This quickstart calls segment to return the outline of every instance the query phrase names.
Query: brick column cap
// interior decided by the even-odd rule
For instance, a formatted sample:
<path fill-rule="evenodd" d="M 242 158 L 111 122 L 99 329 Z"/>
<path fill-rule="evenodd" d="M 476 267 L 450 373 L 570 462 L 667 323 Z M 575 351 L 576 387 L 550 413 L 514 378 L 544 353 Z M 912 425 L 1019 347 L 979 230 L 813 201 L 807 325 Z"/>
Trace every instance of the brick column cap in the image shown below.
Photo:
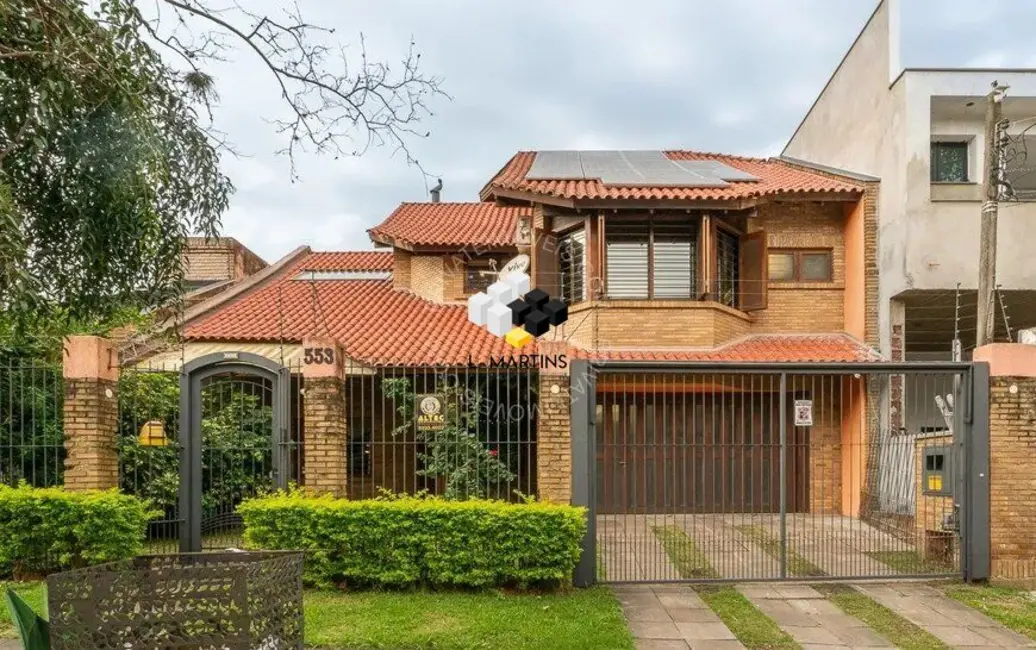
<path fill-rule="evenodd" d="M 67 379 L 103 379 L 113 381 L 118 380 L 119 368 L 118 356 L 113 344 L 110 340 L 97 336 L 78 335 L 66 337 L 63 342 L 63 376 Z"/>
<path fill-rule="evenodd" d="M 1032 345 L 1016 343 L 993 343 L 976 348 L 973 353 L 973 361 L 983 361 L 989 364 L 991 377 L 1036 377 L 1036 345 Z"/>
<path fill-rule="evenodd" d="M 343 378 L 344 356 L 342 346 L 335 340 L 325 337 L 305 337 L 302 342 L 303 358 L 303 378 L 325 378 L 330 377 Z M 329 349 L 334 358 L 330 359 L 326 357 Z"/>

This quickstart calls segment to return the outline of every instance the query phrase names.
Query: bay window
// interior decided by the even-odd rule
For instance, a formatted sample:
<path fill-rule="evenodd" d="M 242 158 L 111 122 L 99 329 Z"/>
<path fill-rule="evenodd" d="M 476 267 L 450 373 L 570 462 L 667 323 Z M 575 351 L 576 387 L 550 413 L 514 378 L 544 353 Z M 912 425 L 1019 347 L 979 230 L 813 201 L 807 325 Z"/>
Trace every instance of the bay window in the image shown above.
<path fill-rule="evenodd" d="M 608 221 L 606 226 L 607 296 L 613 299 L 677 299 L 696 298 L 699 221 L 672 220 Z"/>

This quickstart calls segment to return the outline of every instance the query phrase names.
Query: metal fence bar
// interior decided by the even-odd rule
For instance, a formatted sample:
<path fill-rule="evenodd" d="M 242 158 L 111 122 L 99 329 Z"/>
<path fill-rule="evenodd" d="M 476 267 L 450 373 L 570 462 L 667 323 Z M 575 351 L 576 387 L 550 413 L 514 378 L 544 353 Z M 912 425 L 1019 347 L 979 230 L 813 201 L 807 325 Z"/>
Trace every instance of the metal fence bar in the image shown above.
<path fill-rule="evenodd" d="M 597 380 L 595 419 L 596 452 L 588 470 L 593 475 L 598 575 L 603 582 L 886 579 L 959 575 L 962 558 L 961 542 L 954 527 L 952 492 L 946 490 L 957 456 L 946 442 L 951 435 L 971 436 L 962 414 L 970 406 L 954 386 L 970 365 L 951 363 L 849 364 L 653 364 L 608 362 L 589 364 Z"/>
<path fill-rule="evenodd" d="M 61 366 L 42 359 L 14 357 L 0 359 L 0 484 L 17 485 L 20 481 L 39 488 L 63 484 L 65 450 L 64 445 L 62 413 L 64 390 Z"/>

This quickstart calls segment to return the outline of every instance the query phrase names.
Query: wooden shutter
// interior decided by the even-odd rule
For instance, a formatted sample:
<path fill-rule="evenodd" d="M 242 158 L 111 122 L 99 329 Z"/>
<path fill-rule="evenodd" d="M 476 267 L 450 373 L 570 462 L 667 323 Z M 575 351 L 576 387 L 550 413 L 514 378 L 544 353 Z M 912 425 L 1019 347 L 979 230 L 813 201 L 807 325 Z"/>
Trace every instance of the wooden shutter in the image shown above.
<path fill-rule="evenodd" d="M 760 230 L 740 237 L 740 304 L 742 310 L 748 312 L 766 309 L 767 305 L 768 261 L 768 251 L 766 233 Z"/>
<path fill-rule="evenodd" d="M 608 297 L 612 299 L 620 299 L 624 298 L 639 299 L 649 298 L 649 230 L 647 224 L 643 223 L 616 224 L 609 224 L 607 235 L 607 287 Z"/>
<path fill-rule="evenodd" d="M 558 249 L 559 241 L 555 235 L 545 228 L 536 232 L 534 247 L 536 266 L 534 276 L 534 287 L 539 288 L 554 296 L 558 295 L 559 282 Z"/>

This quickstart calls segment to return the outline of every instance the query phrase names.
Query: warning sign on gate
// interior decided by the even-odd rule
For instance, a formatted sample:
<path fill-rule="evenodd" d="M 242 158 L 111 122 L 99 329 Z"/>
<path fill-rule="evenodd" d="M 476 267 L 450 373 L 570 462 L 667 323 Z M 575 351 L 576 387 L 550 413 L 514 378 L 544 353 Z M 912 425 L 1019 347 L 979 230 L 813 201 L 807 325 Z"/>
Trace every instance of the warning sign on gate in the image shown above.
<path fill-rule="evenodd" d="M 794 426 L 813 426 L 813 400 L 795 400 L 794 405 Z"/>

